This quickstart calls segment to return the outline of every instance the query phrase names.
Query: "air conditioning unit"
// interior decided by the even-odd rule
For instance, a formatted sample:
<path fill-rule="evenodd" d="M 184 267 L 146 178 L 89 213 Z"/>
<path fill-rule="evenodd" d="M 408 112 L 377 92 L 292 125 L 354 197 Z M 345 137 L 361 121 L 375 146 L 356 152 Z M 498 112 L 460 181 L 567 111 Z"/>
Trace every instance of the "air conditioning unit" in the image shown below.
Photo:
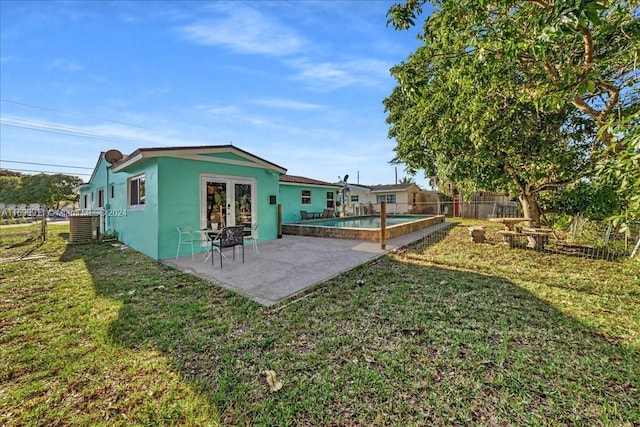
<path fill-rule="evenodd" d="M 69 242 L 72 243 L 85 242 L 98 239 L 100 228 L 100 216 L 94 215 L 77 215 L 69 217 L 70 223 L 70 227 Z"/>

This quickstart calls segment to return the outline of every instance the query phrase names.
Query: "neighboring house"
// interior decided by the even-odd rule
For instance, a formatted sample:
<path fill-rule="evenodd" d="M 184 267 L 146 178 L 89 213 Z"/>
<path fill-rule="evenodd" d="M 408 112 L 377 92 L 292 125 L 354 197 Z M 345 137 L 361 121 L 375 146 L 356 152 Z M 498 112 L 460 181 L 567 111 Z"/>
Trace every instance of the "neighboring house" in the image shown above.
<path fill-rule="evenodd" d="M 437 214 L 439 210 L 439 193 L 435 191 L 425 191 L 413 183 L 404 183 L 400 184 L 367 186 L 358 184 L 340 182 L 341 190 L 340 198 L 344 200 L 344 215 L 366 215 L 380 213 L 380 205 L 383 201 L 387 203 L 387 212 L 393 214 Z"/>
<path fill-rule="evenodd" d="M 419 201 L 419 194 L 422 190 L 414 183 L 401 183 L 403 184 L 383 185 L 379 185 L 371 186 L 371 192 L 376 198 L 377 205 L 383 201 L 387 202 L 387 212 L 400 214 L 411 213 L 414 207 Z"/>
<path fill-rule="evenodd" d="M 177 226 L 189 226 L 197 229 L 217 226 L 259 223 L 256 238 L 261 241 L 277 238 L 277 199 L 279 192 L 279 176 L 287 172 L 284 168 L 231 145 L 214 146 L 151 148 L 138 149 L 126 157 L 114 150 L 101 154 L 89 182 L 79 187 L 80 209 L 97 210 L 104 214 L 103 230 L 117 232 L 120 241 L 155 259 L 164 259 L 176 256 L 178 237 Z M 208 247 L 204 243 L 198 250 L 204 250 Z M 188 247 L 183 247 L 183 254 L 188 254 Z"/>
<path fill-rule="evenodd" d="M 355 215 L 368 215 L 379 211 L 379 204 L 376 208 L 376 199 L 375 195 L 371 193 L 371 187 L 363 185 L 342 182 L 338 184 L 341 185 L 342 190 L 340 196 L 342 208 L 339 210 L 348 216 Z"/>
<path fill-rule="evenodd" d="M 312 213 L 316 213 L 323 212 L 326 208 L 335 212 L 340 192 L 340 186 L 322 181 L 304 177 L 291 175 L 282 175 L 279 180 L 280 182 L 280 202 L 282 206 L 282 223 L 289 223 L 296 222 L 301 220 L 301 211 Z"/>

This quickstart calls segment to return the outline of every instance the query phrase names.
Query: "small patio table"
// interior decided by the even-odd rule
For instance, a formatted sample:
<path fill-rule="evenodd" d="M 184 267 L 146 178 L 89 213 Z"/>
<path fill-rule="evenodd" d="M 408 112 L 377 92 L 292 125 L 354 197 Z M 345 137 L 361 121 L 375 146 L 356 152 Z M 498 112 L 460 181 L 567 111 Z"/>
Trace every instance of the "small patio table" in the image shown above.
<path fill-rule="evenodd" d="M 516 224 L 527 221 L 531 221 L 530 220 L 529 218 L 509 217 L 505 217 L 503 218 L 490 218 L 489 221 L 494 222 L 498 222 L 502 223 L 507 231 L 514 231 L 514 228 Z"/>

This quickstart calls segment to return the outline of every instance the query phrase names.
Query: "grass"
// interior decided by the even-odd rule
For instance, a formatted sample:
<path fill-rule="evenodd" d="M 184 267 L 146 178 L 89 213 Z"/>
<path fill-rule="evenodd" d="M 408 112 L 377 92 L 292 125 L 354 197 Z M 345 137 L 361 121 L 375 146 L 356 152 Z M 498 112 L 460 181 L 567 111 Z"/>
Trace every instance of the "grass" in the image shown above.
<path fill-rule="evenodd" d="M 608 262 L 504 248 L 499 242 L 492 224 L 487 224 L 489 243 L 472 244 L 464 223 L 436 245 L 381 258 L 327 282 L 296 302 L 267 309 L 204 281 L 168 268 L 130 249 L 122 250 L 109 244 L 64 245 L 67 227 L 49 226 L 50 237 L 43 246 L 36 241 L 21 242 L 17 232 L 0 227 L 2 258 L 27 253 L 45 255 L 41 258 L 0 264 L 0 425 L 346 425 L 638 425 L 640 421 L 640 264 L 636 261 Z M 284 386 L 271 394 L 263 371 L 274 370 Z"/>

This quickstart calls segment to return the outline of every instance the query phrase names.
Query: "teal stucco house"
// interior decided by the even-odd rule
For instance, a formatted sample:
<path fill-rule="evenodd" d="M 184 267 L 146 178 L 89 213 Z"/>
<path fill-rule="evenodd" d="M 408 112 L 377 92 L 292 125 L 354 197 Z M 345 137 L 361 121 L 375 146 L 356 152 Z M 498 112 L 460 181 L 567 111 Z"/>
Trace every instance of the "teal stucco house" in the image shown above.
<path fill-rule="evenodd" d="M 282 219 L 283 223 L 291 223 L 299 221 L 301 218 L 300 212 L 304 211 L 308 213 L 322 213 L 326 208 L 335 212 L 340 203 L 341 186 L 309 178 L 292 175 L 282 175 L 280 178 L 280 184 L 279 199 L 282 206 Z"/>
<path fill-rule="evenodd" d="M 259 225 L 252 236 L 260 242 L 278 238 L 278 205 L 282 205 L 282 222 L 300 221 L 300 210 L 321 211 L 334 208 L 340 186 L 303 177 L 286 175 L 286 169 L 232 145 L 152 148 L 141 148 L 126 156 L 114 149 L 100 154 L 89 182 L 78 187 L 80 210 L 84 212 L 101 216 L 101 231 L 116 231 L 121 242 L 155 259 L 175 258 L 178 248 L 178 227 L 190 227 L 197 229 L 238 225 Z M 183 245 L 180 255 L 187 255 L 191 249 Z M 204 240 L 197 250 L 204 251 L 209 248 Z"/>

